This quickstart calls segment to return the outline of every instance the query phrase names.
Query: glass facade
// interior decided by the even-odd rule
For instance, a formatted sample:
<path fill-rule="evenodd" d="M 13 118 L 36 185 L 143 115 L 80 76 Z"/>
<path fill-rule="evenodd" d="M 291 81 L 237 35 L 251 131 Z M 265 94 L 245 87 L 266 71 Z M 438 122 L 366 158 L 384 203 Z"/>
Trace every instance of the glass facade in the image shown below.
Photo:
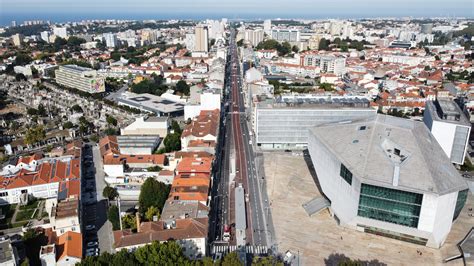
<path fill-rule="evenodd" d="M 358 212 L 359 216 L 373 219 L 397 224 L 412 227 L 417 227 L 421 208 L 423 195 L 404 191 L 375 186 L 362 183 L 361 188 Z"/>
<path fill-rule="evenodd" d="M 468 193 L 468 189 L 461 191 L 458 192 L 458 195 L 455 208 L 453 219 L 453 221 L 458 217 L 467 200 Z"/>
<path fill-rule="evenodd" d="M 351 185 L 352 183 L 352 174 L 341 162 L 340 175 L 347 183 Z"/>
<path fill-rule="evenodd" d="M 334 108 L 324 109 L 320 108 L 311 109 L 297 108 L 293 109 L 289 108 L 272 108 L 268 109 L 264 108 L 257 108 L 256 113 L 257 119 L 256 123 L 257 143 L 263 144 L 265 143 L 284 144 L 288 143 L 297 144 L 299 143 L 308 145 L 308 138 L 309 128 L 325 123 L 371 117 L 376 115 L 373 109 L 340 109 Z"/>

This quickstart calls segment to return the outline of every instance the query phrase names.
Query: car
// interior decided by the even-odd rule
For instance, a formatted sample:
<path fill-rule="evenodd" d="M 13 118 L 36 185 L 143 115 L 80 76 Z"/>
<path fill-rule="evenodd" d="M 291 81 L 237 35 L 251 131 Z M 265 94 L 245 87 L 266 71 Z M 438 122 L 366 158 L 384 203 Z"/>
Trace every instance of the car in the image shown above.
<path fill-rule="evenodd" d="M 94 251 L 87 252 L 86 250 L 86 256 L 98 256 L 99 255 L 98 250 L 96 250 Z"/>
<path fill-rule="evenodd" d="M 86 230 L 91 231 L 89 230 L 94 230 L 96 228 L 95 225 L 86 225 L 85 229 L 86 227 Z"/>
<path fill-rule="evenodd" d="M 86 252 L 96 252 L 99 250 L 96 248 L 88 248 L 87 247 Z"/>
<path fill-rule="evenodd" d="M 98 246 L 98 242 L 94 241 L 93 242 L 89 242 L 87 243 L 87 247 L 93 247 Z"/>

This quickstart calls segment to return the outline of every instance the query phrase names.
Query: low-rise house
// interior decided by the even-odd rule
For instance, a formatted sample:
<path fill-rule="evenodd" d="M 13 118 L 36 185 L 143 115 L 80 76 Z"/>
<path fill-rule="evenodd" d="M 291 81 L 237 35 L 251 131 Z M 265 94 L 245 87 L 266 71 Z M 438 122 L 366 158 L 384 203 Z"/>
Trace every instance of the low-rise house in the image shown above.
<path fill-rule="evenodd" d="M 137 232 L 133 233 L 130 229 L 120 230 L 114 231 L 114 247 L 117 252 L 123 249 L 133 250 L 139 247 L 149 244 L 154 241 L 164 242 L 170 240 L 176 241 L 183 249 L 183 253 L 188 257 L 192 259 L 201 258 L 206 255 L 207 240 L 208 232 L 208 217 L 204 218 L 195 218 L 175 219 L 167 221 L 158 221 L 146 222 L 140 223 L 138 220 Z"/>

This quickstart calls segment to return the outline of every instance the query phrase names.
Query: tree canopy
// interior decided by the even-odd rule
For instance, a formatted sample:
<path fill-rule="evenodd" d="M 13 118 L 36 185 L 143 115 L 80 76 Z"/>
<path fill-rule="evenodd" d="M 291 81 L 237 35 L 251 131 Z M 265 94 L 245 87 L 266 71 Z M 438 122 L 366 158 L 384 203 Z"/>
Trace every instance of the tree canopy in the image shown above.
<path fill-rule="evenodd" d="M 114 200 L 118 195 L 117 189 L 113 187 L 107 185 L 103 190 L 103 197 L 104 197 L 110 200 Z"/>
<path fill-rule="evenodd" d="M 176 87 L 176 92 L 178 92 L 187 96 L 189 95 L 190 91 L 190 86 L 183 80 L 181 80 L 177 82 Z"/>
<path fill-rule="evenodd" d="M 273 39 L 269 39 L 259 43 L 256 48 L 258 50 L 263 50 L 261 49 L 268 50 L 272 50 L 270 49 L 276 50 L 280 56 L 282 56 L 286 55 L 292 51 L 292 47 L 291 47 L 290 43 L 286 42 L 281 43 L 281 44 L 277 41 Z"/>
<path fill-rule="evenodd" d="M 36 126 L 28 129 L 25 135 L 25 143 L 31 145 L 35 144 L 45 139 L 46 135 L 45 131 L 43 126 Z"/>
<path fill-rule="evenodd" d="M 111 223 L 113 228 L 113 230 L 120 230 L 120 223 L 119 219 L 120 219 L 119 215 L 119 211 L 117 206 L 113 205 L 108 210 L 107 215 L 108 219 Z"/>
<path fill-rule="evenodd" d="M 162 210 L 170 191 L 170 186 L 158 181 L 153 178 L 148 178 L 141 187 L 139 198 L 139 209 L 142 214 L 146 212 L 152 206 L 157 208 L 161 211 Z"/>

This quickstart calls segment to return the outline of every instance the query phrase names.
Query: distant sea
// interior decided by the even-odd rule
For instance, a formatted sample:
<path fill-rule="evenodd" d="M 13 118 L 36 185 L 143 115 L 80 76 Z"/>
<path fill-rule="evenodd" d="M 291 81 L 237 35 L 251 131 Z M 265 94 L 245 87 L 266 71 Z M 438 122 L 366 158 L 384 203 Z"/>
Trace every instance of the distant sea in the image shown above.
<path fill-rule="evenodd" d="M 16 21 L 17 26 L 27 20 L 41 20 L 54 22 L 57 23 L 99 19 L 97 20 L 114 19 L 145 20 L 192 19 L 190 20 L 216 19 L 227 18 L 231 20 L 236 19 L 250 20 L 255 19 L 274 19 L 278 18 L 285 19 L 326 19 L 331 18 L 338 19 L 382 17 L 382 14 L 363 16 L 360 14 L 342 14 L 344 13 L 333 14 L 325 13 L 324 15 L 320 14 L 287 14 L 283 15 L 277 14 L 264 14 L 256 12 L 255 13 L 235 14 L 228 12 L 191 13 L 170 12 L 166 13 L 152 12 L 154 13 L 94 13 L 96 12 L 88 13 L 10 13 L 2 12 L 0 11 L 0 25 L 5 26 L 10 26 L 12 21 Z M 391 17 L 388 14 L 383 17 Z M 396 17 L 404 17 L 402 16 L 393 16 Z M 470 16 L 467 17 L 472 17 L 472 13 Z"/>

